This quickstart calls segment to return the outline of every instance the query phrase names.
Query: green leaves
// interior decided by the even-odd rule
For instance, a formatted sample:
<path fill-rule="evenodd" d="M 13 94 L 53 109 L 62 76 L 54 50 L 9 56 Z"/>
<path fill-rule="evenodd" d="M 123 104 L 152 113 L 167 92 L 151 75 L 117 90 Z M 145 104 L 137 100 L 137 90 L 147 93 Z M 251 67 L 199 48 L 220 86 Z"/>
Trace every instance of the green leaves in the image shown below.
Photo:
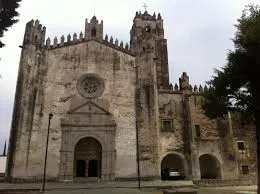
<path fill-rule="evenodd" d="M 19 2 L 22 0 L 0 0 L 0 38 L 2 38 L 4 34 L 4 31 L 7 31 L 9 27 L 10 27 L 15 23 L 18 21 L 15 17 L 16 17 L 19 15 L 17 11 L 16 10 L 19 6 Z M 0 48 L 4 46 L 0 39 Z"/>
<path fill-rule="evenodd" d="M 237 31 L 233 40 L 235 47 L 235 51 L 229 51 L 227 58 L 227 63 L 221 70 L 215 70 L 215 74 L 210 81 L 207 82 L 211 87 L 209 91 L 205 91 L 204 98 L 205 96 L 205 101 L 203 108 L 206 114 L 211 118 L 221 117 L 229 110 L 238 110 L 247 114 L 252 114 L 254 110 L 254 100 L 252 96 L 252 83 L 256 83 L 256 80 L 260 82 L 260 76 L 257 72 L 257 68 L 260 64 L 260 26 L 260 7 L 255 5 L 248 5 L 244 10 L 240 19 L 238 18 Z"/>

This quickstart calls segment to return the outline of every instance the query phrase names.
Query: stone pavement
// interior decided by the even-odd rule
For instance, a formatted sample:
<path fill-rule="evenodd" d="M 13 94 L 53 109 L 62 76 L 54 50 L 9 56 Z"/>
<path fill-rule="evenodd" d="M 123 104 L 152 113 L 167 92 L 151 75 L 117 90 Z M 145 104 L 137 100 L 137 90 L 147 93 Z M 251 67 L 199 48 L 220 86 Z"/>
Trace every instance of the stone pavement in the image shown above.
<path fill-rule="evenodd" d="M 227 186 L 223 187 L 211 187 L 209 188 L 205 187 L 203 188 L 199 188 L 199 190 L 198 194 L 256 194 L 257 186 Z"/>
<path fill-rule="evenodd" d="M 137 189 L 139 183 L 135 181 L 122 181 L 104 182 L 106 181 L 98 182 L 74 183 L 69 182 L 67 183 L 62 182 L 54 183 L 46 183 L 46 191 L 43 193 L 50 194 L 112 194 L 163 194 L 162 190 L 168 188 L 179 188 L 194 187 L 192 181 L 156 181 L 142 181 L 141 184 L 142 189 L 140 190 Z M 0 183 L 0 194 L 14 193 L 21 194 L 23 193 L 38 194 L 42 187 L 42 183 Z M 211 187 L 199 188 L 198 194 L 235 194 L 239 192 L 246 194 L 256 194 L 256 186 L 231 186 L 229 187 Z"/>
<path fill-rule="evenodd" d="M 163 194 L 163 192 L 159 190 L 151 189 L 140 189 L 142 190 L 131 188 L 107 188 L 105 189 L 88 189 L 70 190 L 55 190 L 51 191 L 51 190 L 44 192 L 47 194 Z"/>
<path fill-rule="evenodd" d="M 87 182 L 83 183 L 61 182 L 52 182 L 46 183 L 46 188 L 50 190 L 57 189 L 82 189 L 113 188 L 138 188 L 138 182 L 136 181 L 111 181 L 107 182 L 105 181 L 101 181 L 99 182 Z M 160 180 L 156 181 L 141 181 L 141 187 L 144 188 L 155 188 L 159 187 L 161 188 L 182 187 L 192 187 L 194 186 L 192 181 L 163 181 Z M 41 189 L 42 185 L 42 183 L 0 183 L 0 189 Z"/>

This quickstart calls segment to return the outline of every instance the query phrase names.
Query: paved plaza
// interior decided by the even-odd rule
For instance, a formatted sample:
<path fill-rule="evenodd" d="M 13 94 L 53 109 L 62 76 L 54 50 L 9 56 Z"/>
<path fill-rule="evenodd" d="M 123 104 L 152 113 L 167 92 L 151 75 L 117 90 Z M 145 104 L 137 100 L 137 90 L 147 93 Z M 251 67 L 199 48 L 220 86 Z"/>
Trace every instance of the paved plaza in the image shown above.
<path fill-rule="evenodd" d="M 46 191 L 43 193 L 52 194 L 114 194 L 163 194 L 163 189 L 176 188 L 194 188 L 192 181 L 147 181 L 141 182 L 141 190 L 138 189 L 138 182 L 132 181 L 114 181 L 112 182 L 98 182 L 76 183 L 46 183 Z M 41 193 L 40 190 L 42 187 L 42 183 L 12 183 L 14 184 L 6 183 L 0 183 L 0 194 L 4 194 L 13 193 L 20 194 L 25 193 L 32 194 Z M 240 193 L 247 194 L 256 194 L 256 186 L 230 186 L 228 187 L 210 187 L 198 188 L 198 194 L 236 194 Z"/>

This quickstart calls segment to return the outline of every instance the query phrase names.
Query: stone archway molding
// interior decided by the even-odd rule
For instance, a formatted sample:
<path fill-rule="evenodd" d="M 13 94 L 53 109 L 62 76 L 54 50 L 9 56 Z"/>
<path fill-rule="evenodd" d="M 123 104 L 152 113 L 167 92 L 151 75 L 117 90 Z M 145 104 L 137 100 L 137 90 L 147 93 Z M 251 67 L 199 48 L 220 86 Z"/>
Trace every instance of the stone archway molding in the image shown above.
<path fill-rule="evenodd" d="M 200 170 L 200 174 L 201 172 L 201 157 L 207 156 L 212 159 L 213 159 L 217 166 L 215 167 L 219 168 L 216 170 L 218 170 L 216 177 L 216 179 L 222 179 L 222 173 L 223 175 L 222 169 L 222 165 L 221 161 L 216 155 L 209 153 L 204 153 L 200 155 L 198 159 L 199 159 Z M 203 175 L 199 175 L 201 176 Z"/>
<path fill-rule="evenodd" d="M 169 153 L 163 157 L 162 158 L 160 164 L 160 169 L 162 172 L 162 163 L 164 159 L 167 159 L 165 158 L 171 155 L 179 157 L 181 159 L 184 170 L 185 175 L 185 179 L 189 178 L 188 177 L 188 166 L 184 156 L 180 153 L 176 152 L 171 152 Z"/>
<path fill-rule="evenodd" d="M 95 139 L 100 142 L 102 149 L 102 154 L 101 177 L 104 180 L 113 180 L 115 172 L 115 132 L 116 126 L 112 114 L 105 110 L 107 108 L 103 108 L 103 104 L 101 100 L 99 106 L 93 101 L 80 100 L 80 99 L 76 97 L 79 101 L 72 99 L 71 100 L 72 105 L 75 102 L 71 107 L 73 111 L 69 111 L 61 120 L 61 130 L 62 128 L 60 159 L 60 165 L 59 176 L 60 180 L 67 181 L 73 181 L 74 179 L 73 169 L 74 161 L 74 150 L 76 145 L 79 140 L 83 138 L 90 137 Z"/>

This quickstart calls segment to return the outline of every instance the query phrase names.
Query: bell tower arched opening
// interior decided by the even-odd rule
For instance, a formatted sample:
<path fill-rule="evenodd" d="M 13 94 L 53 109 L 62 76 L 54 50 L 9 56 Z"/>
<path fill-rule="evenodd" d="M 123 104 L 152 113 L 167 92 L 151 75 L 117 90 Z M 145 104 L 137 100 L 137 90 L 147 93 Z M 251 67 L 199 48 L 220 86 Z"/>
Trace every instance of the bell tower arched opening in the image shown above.
<path fill-rule="evenodd" d="M 103 21 L 99 22 L 99 20 L 95 17 L 97 16 L 93 16 L 90 21 L 89 23 L 87 19 L 85 21 L 85 37 L 84 37 L 86 40 L 93 39 L 93 38 L 101 41 L 102 39 L 103 41 Z"/>
<path fill-rule="evenodd" d="M 92 28 L 91 33 L 91 37 L 96 37 L 96 29 L 94 28 Z"/>

